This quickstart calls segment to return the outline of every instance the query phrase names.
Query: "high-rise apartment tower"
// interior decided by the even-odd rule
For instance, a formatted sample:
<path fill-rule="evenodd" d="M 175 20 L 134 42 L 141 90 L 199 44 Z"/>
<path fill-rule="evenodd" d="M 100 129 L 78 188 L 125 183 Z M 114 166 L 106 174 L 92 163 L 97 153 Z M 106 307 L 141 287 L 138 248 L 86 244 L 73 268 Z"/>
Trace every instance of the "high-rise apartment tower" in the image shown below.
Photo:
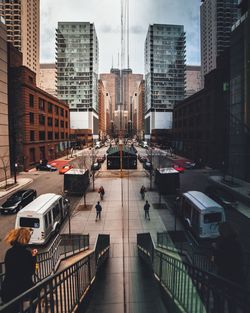
<path fill-rule="evenodd" d="M 185 91 L 185 38 L 184 27 L 181 25 L 154 24 L 149 26 L 145 44 L 145 133 L 148 137 L 154 129 L 168 129 L 172 128 L 172 113 L 174 105 L 177 101 L 184 99 Z"/>
<path fill-rule="evenodd" d="M 68 104 L 70 109 L 70 118 L 71 128 L 76 129 L 91 129 L 95 137 L 98 133 L 98 41 L 94 25 L 93 23 L 85 22 L 59 22 L 56 34 L 56 56 L 57 78 L 57 97 Z"/>
<path fill-rule="evenodd" d="M 216 68 L 216 57 L 220 55 L 230 44 L 231 29 L 233 25 L 237 20 L 239 16 L 238 0 L 201 0 L 202 3 L 200 7 L 200 20 L 201 42 L 201 68 L 202 84 L 204 84 L 204 75 L 208 73 L 212 70 Z"/>
<path fill-rule="evenodd" d="M 37 81 L 38 81 L 40 59 L 39 54 L 40 56 L 40 0 L 0 0 L 0 15 L 4 18 L 6 26 L 7 32 L 7 40 L 13 44 L 17 49 L 23 53 L 23 64 L 29 68 L 37 74 Z"/>

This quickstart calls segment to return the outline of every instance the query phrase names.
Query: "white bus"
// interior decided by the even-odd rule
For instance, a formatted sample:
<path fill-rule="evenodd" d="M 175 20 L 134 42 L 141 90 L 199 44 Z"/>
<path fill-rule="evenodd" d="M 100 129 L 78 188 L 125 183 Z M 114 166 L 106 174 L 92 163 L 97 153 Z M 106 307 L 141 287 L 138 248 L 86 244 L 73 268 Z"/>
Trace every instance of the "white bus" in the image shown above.
<path fill-rule="evenodd" d="M 178 212 L 184 221 L 185 225 L 193 234 L 199 238 L 215 238 L 219 236 L 219 230 L 218 228 L 219 224 L 225 221 L 225 215 L 224 208 L 217 203 L 213 200 L 203 193 L 198 191 L 189 191 L 183 194 L 178 200 Z"/>
<path fill-rule="evenodd" d="M 69 209 L 69 200 L 60 195 L 57 195 L 53 193 L 49 193 L 38 196 L 36 199 L 19 211 L 16 217 L 16 221 L 15 228 L 24 227 L 32 228 L 33 232 L 29 244 L 43 244 L 47 242 L 53 232 L 58 232 L 61 224 L 64 219 L 68 213 Z"/>

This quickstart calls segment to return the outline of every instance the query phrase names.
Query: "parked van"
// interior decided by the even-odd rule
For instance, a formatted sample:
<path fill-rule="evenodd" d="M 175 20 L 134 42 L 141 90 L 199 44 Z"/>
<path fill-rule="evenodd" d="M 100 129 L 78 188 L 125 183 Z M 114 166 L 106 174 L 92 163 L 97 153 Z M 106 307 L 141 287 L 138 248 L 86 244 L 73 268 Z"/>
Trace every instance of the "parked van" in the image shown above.
<path fill-rule="evenodd" d="M 49 193 L 38 196 L 36 199 L 26 206 L 17 214 L 15 228 L 24 227 L 32 228 L 33 232 L 29 244 L 45 244 L 53 233 L 58 232 L 61 225 L 63 221 L 67 215 L 69 210 L 69 200 L 62 196 L 52 193 Z"/>
<path fill-rule="evenodd" d="M 183 194 L 178 200 L 177 211 L 183 220 L 185 224 L 192 233 L 199 238 L 215 238 L 219 236 L 219 229 L 218 227 L 220 223 L 225 222 L 225 215 L 224 208 L 216 202 L 207 196 L 203 193 L 198 191 L 189 191 Z"/>

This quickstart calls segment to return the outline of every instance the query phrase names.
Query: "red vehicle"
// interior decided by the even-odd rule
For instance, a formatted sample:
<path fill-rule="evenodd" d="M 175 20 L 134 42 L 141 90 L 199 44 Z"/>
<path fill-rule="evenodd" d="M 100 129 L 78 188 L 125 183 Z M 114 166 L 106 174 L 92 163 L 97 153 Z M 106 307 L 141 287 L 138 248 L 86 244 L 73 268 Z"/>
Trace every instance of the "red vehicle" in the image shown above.
<path fill-rule="evenodd" d="M 67 172 L 69 170 L 73 168 L 73 167 L 74 166 L 68 164 L 64 165 L 59 171 L 59 174 L 63 174 Z"/>
<path fill-rule="evenodd" d="M 172 167 L 179 172 L 182 173 L 185 171 L 185 168 L 177 164 L 174 164 Z"/>

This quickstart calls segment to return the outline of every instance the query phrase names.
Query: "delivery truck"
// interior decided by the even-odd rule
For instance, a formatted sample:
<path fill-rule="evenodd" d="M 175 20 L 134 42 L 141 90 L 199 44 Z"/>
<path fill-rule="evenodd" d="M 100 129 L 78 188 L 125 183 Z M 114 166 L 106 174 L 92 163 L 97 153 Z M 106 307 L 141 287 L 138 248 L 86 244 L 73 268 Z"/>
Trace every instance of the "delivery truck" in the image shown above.
<path fill-rule="evenodd" d="M 89 174 L 89 170 L 85 169 L 72 168 L 64 174 L 64 191 L 66 194 L 81 195 L 85 194 L 90 182 Z"/>
<path fill-rule="evenodd" d="M 160 193 L 164 195 L 175 195 L 179 193 L 180 183 L 180 181 L 179 172 L 173 168 L 157 168 L 155 172 L 155 182 L 157 186 Z"/>

